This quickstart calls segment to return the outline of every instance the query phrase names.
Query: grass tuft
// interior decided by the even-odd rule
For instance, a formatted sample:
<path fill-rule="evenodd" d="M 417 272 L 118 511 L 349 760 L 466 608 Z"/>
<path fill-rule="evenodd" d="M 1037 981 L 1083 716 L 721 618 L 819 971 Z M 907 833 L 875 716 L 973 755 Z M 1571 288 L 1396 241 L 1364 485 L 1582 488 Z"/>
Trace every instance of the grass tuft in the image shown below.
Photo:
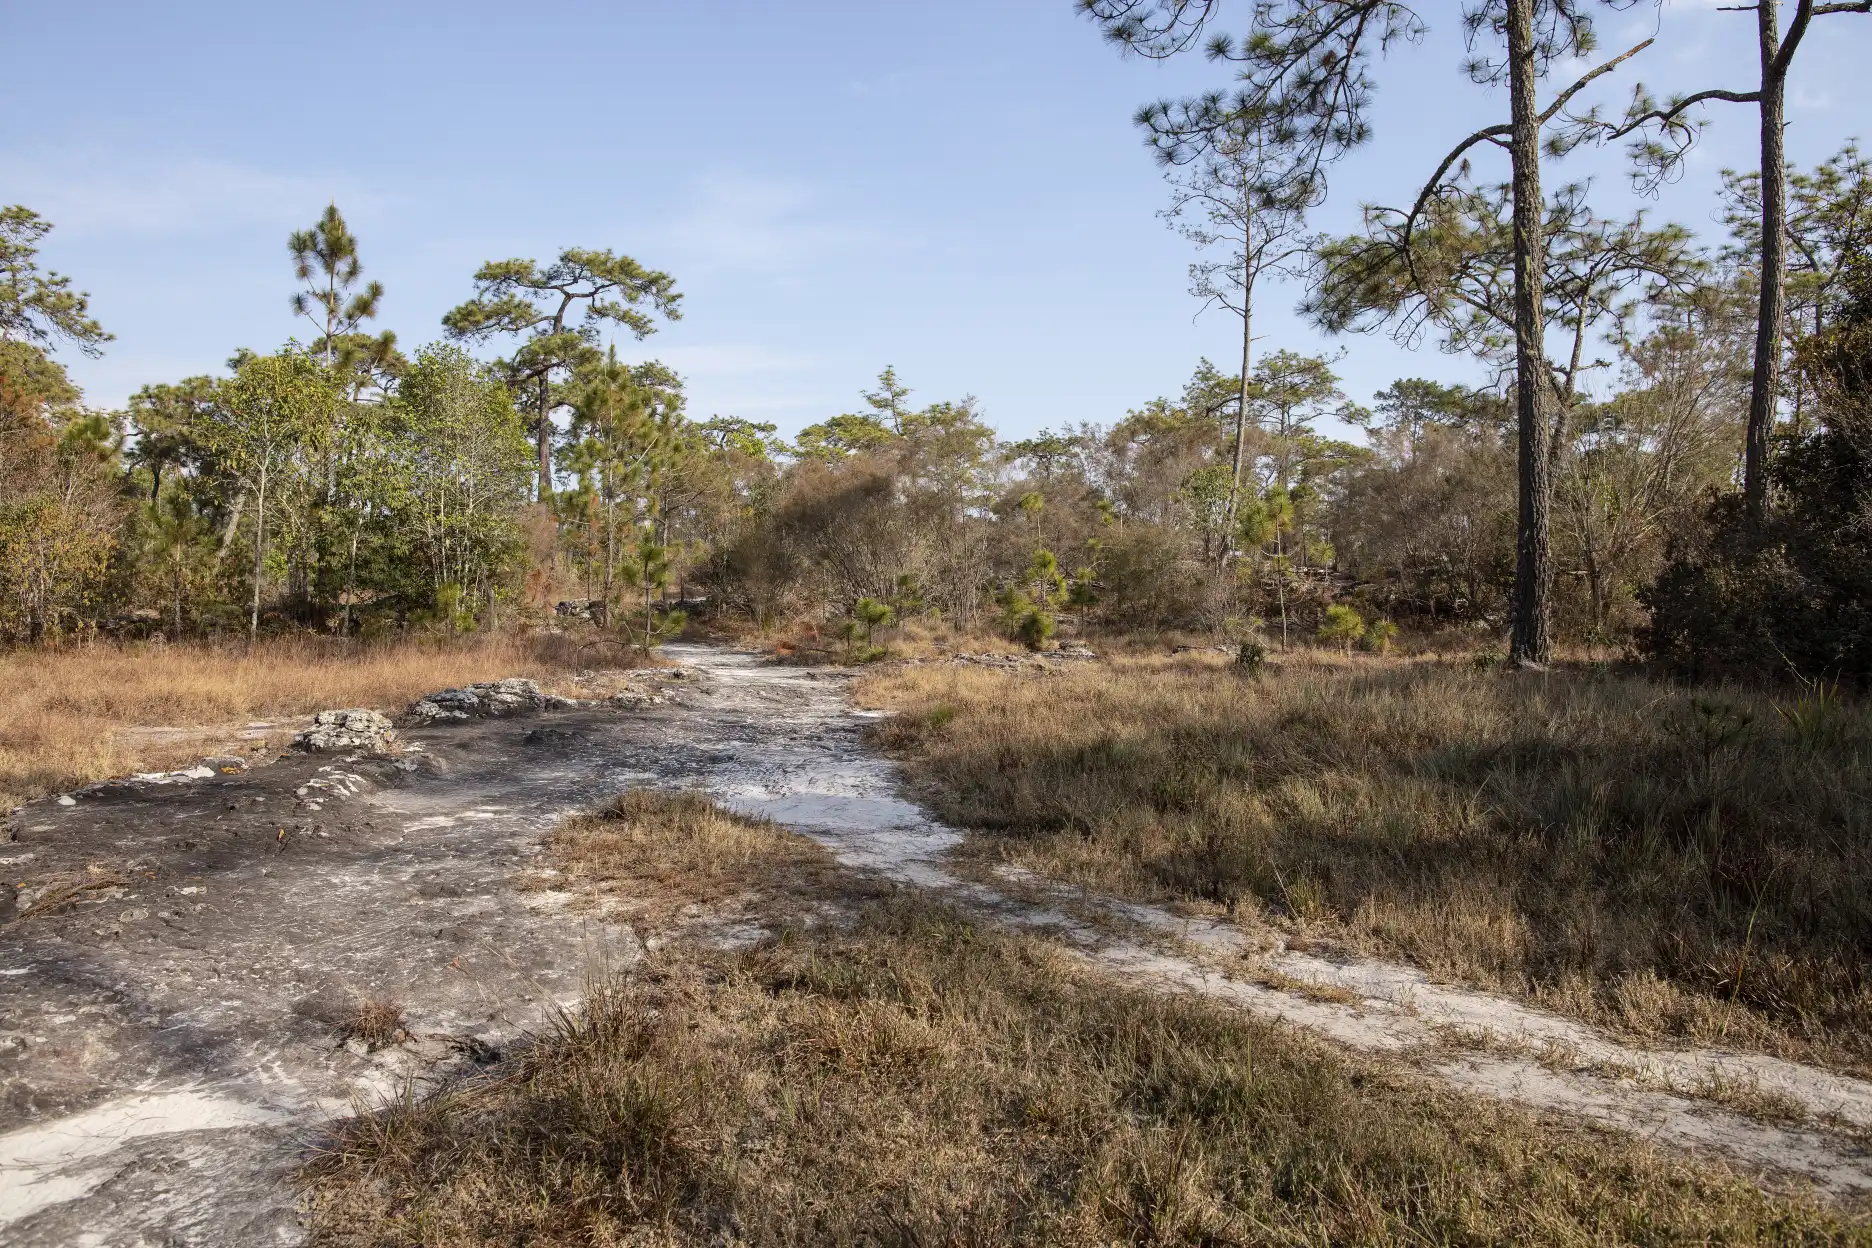
<path fill-rule="evenodd" d="M 572 884 L 605 892 L 624 889 L 643 910 L 664 912 L 688 905 L 717 906 L 741 893 L 771 894 L 824 878 L 832 870 L 831 856 L 812 842 L 772 822 L 736 815 L 694 792 L 639 789 L 624 792 L 596 812 L 564 821 L 547 842 L 552 857 Z"/>
<path fill-rule="evenodd" d="M 405 1037 L 404 1005 L 386 997 L 358 997 L 341 1023 L 340 1030 L 345 1040 L 356 1039 L 361 1041 L 372 1051 L 395 1044 Z"/>

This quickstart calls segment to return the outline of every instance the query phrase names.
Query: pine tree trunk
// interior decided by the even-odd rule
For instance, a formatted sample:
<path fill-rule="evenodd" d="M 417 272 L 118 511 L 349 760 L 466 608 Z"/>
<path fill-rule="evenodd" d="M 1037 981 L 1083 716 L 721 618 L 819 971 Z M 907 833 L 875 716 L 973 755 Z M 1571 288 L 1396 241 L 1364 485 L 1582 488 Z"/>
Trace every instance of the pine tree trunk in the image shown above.
<path fill-rule="evenodd" d="M 536 433 L 538 462 L 538 476 L 537 501 L 543 504 L 549 500 L 552 488 L 551 459 L 550 379 L 543 375 L 539 382 L 539 391 Z"/>
<path fill-rule="evenodd" d="M 1245 263 L 1242 316 L 1243 325 L 1237 417 L 1233 450 L 1232 476 L 1227 508 L 1224 542 L 1225 551 L 1233 547 L 1245 456 L 1245 426 L 1248 418 L 1252 337 L 1252 275 Z"/>
<path fill-rule="evenodd" d="M 1519 496 L 1513 616 L 1509 661 L 1519 665 L 1546 664 L 1551 654 L 1549 614 L 1551 481 L 1543 400 L 1547 387 L 1544 335 L 1544 230 L 1540 167 L 1540 130 L 1536 99 L 1536 57 L 1533 32 L 1533 0 L 1507 0 L 1507 34 L 1512 130 L 1511 139 L 1515 286 L 1516 392 Z"/>
<path fill-rule="evenodd" d="M 1775 67 L 1780 41 L 1778 14 L 1779 0 L 1757 0 L 1758 30 L 1761 66 L 1760 113 L 1760 168 L 1762 207 L 1762 251 L 1757 332 L 1744 455 L 1744 497 L 1751 516 L 1760 522 L 1770 509 L 1766 475 L 1781 376 L 1786 272 L 1786 184 L 1784 142 L 1785 71 Z"/>

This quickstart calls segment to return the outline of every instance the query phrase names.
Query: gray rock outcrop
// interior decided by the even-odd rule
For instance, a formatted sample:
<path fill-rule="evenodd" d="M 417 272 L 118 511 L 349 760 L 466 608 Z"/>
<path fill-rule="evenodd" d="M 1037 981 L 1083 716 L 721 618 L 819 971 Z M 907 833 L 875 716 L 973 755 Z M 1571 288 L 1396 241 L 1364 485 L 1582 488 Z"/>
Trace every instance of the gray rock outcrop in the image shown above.
<path fill-rule="evenodd" d="M 543 693 L 535 681 L 523 678 L 509 678 L 494 682 L 487 682 L 433 692 L 411 705 L 408 717 L 418 724 L 485 717 L 498 717 L 520 712 L 578 705 L 574 700 Z"/>
<path fill-rule="evenodd" d="M 363 752 L 382 754 L 391 752 L 396 742 L 396 733 L 389 719 L 380 713 L 368 709 L 354 708 L 323 711 L 314 716 L 312 725 L 295 736 L 292 744 L 295 749 L 314 753 Z"/>

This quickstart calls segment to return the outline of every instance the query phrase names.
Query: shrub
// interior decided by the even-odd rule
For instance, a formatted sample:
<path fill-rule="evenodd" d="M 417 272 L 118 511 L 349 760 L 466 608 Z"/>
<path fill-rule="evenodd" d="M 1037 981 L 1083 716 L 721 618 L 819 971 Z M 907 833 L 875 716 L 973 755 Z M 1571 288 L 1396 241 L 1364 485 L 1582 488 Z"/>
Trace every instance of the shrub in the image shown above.
<path fill-rule="evenodd" d="M 1381 618 L 1370 622 L 1365 627 L 1360 642 L 1361 646 L 1371 653 L 1384 654 L 1389 652 L 1399 632 L 1397 625 L 1390 620 Z"/>
<path fill-rule="evenodd" d="M 1653 616 L 1641 639 L 1653 657 L 1691 675 L 1762 675 L 1793 673 L 1805 680 L 1838 679 L 1861 685 L 1872 682 L 1872 347 L 1872 261 L 1861 260 L 1852 279 L 1854 298 L 1840 323 L 1802 346 L 1801 361 L 1820 399 L 1821 426 L 1786 445 L 1768 469 L 1774 513 L 1759 521 L 1732 495 L 1711 502 L 1703 532 L 1679 536 L 1663 574 L 1641 597 Z"/>
<path fill-rule="evenodd" d="M 1317 631 L 1321 639 L 1340 646 L 1349 654 L 1353 645 L 1366 634 L 1366 623 L 1354 608 L 1343 604 L 1333 604 L 1326 607 L 1324 620 Z"/>

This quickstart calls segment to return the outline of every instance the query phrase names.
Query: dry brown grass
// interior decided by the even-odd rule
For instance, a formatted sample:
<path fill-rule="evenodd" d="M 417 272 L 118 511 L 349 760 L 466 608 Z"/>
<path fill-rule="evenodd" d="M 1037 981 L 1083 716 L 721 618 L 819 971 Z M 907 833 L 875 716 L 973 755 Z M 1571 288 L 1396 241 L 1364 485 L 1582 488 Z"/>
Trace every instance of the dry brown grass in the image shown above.
<path fill-rule="evenodd" d="M 1872 716 L 1864 705 L 1721 690 L 1689 691 L 1601 671 L 1508 674 L 1437 662 L 1299 660 L 1258 679 L 1239 675 L 1218 657 L 1132 659 L 1044 678 L 947 667 L 902 668 L 868 678 L 861 696 L 903 712 L 882 729 L 948 820 L 985 832 L 1006 856 L 1041 873 L 1135 896 L 1180 901 L 1286 927 L 1290 935 L 1408 959 L 1447 979 L 1530 996 L 1560 1010 L 1646 1036 L 1749 1046 L 1872 1070 Z"/>
<path fill-rule="evenodd" d="M 340 1026 L 340 1032 L 346 1040 L 355 1039 L 361 1041 L 371 1050 L 387 1047 L 405 1036 L 404 1007 L 401 1003 L 386 997 L 360 997 L 354 1000 Z"/>
<path fill-rule="evenodd" d="M 126 876 L 103 862 L 91 862 L 85 869 L 50 873 L 31 880 L 31 891 L 20 895 L 21 906 L 10 921 L 20 922 L 60 912 L 95 892 L 123 888 L 132 883 Z"/>
<path fill-rule="evenodd" d="M 697 793 L 641 789 L 624 792 L 598 811 L 562 822 L 548 841 L 549 854 L 573 888 L 601 894 L 625 892 L 639 912 L 657 916 L 688 905 L 719 905 L 746 893 L 771 900 L 783 893 L 800 893 L 826 881 L 834 872 L 832 857 L 818 845 L 772 822 L 735 815 Z"/>
<path fill-rule="evenodd" d="M 794 619 L 781 622 L 763 631 L 742 619 L 726 619 L 712 622 L 703 635 L 716 642 L 769 651 L 779 660 L 804 664 L 838 664 L 846 662 L 853 652 L 853 645 L 840 636 L 839 620 Z M 956 625 L 942 618 L 916 617 L 876 629 L 873 642 L 885 652 L 881 659 L 939 659 L 958 653 L 1023 654 L 1026 648 L 995 633 L 977 627 Z"/>
<path fill-rule="evenodd" d="M 253 647 L 106 645 L 0 653 L 0 808 L 103 778 L 196 760 L 216 742 L 194 735 L 127 732 L 139 728 L 231 725 L 352 705 L 398 710 L 423 693 L 452 685 L 519 675 L 546 681 L 581 664 L 618 666 L 624 655 L 613 646 L 598 664 L 565 636 L 541 635 L 364 644 L 308 639 L 269 641 Z"/>
<path fill-rule="evenodd" d="M 328 1246 L 613 1245 L 960 1245 L 1844 1242 L 1859 1230 L 1838 1214 L 1634 1140 L 1451 1095 L 1394 1068 L 1344 1057 L 1289 1029 L 1190 998 L 1166 999 L 1116 986 L 1037 939 L 982 931 L 942 908 L 902 902 L 872 909 L 849 933 L 786 936 L 741 954 L 665 951 L 631 974 L 592 985 L 583 1007 L 504 1068 L 425 1100 L 406 1099 L 347 1124 L 307 1172 L 314 1243 Z"/>

